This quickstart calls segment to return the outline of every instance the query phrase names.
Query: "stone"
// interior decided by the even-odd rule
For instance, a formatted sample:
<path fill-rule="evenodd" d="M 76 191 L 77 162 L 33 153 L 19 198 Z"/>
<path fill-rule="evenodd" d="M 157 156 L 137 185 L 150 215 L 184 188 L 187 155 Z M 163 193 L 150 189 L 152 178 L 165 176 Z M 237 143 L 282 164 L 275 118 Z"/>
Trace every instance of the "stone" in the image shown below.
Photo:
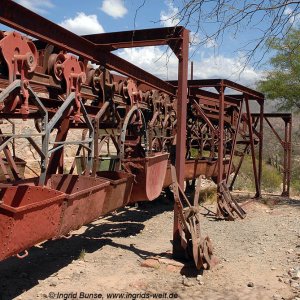
<path fill-rule="evenodd" d="M 180 270 L 180 267 L 172 265 L 167 265 L 166 268 L 167 271 L 176 273 L 177 271 L 179 274 Z"/>
<path fill-rule="evenodd" d="M 158 259 L 159 263 L 170 265 L 176 266 L 179 267 L 184 267 L 184 263 L 178 261 L 172 260 L 174 259 L 164 258 L 160 258 Z"/>
<path fill-rule="evenodd" d="M 300 268 L 299 266 L 295 266 L 297 267 L 291 268 L 288 272 L 288 273 L 291 277 L 292 279 L 297 280 L 300 278 Z"/>
<path fill-rule="evenodd" d="M 291 249 L 287 250 L 288 255 L 289 254 L 292 254 L 294 251 L 294 249 Z"/>
<path fill-rule="evenodd" d="M 145 260 L 141 263 L 142 268 L 143 267 L 152 268 L 159 268 L 160 266 L 159 261 L 155 259 L 150 258 Z"/>
<path fill-rule="evenodd" d="M 184 279 L 183 277 L 182 283 L 184 286 L 189 287 L 194 286 L 194 283 L 192 281 L 185 277 Z"/>
<path fill-rule="evenodd" d="M 271 267 L 272 272 L 273 271 L 276 270 L 276 267 Z"/>
<path fill-rule="evenodd" d="M 249 287 L 254 287 L 254 283 L 252 282 L 250 282 L 246 285 Z"/>
<path fill-rule="evenodd" d="M 278 300 L 282 299 L 282 296 L 279 294 L 274 294 L 272 297 L 273 300 Z"/>
<path fill-rule="evenodd" d="M 294 280 L 290 280 L 290 286 L 294 288 L 300 288 L 300 286 L 298 282 Z"/>
<path fill-rule="evenodd" d="M 199 274 L 198 276 L 197 274 L 196 280 L 198 281 L 202 281 L 203 277 L 203 276 Z"/>

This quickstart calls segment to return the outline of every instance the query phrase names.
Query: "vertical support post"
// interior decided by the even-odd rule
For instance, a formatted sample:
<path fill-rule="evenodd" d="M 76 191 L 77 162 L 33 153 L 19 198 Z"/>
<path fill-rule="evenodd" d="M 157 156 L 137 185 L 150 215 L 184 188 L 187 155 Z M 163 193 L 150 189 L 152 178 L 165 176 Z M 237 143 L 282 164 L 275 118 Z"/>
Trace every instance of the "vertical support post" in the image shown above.
<path fill-rule="evenodd" d="M 260 125 L 259 132 L 259 153 L 258 160 L 259 158 L 258 167 L 258 178 L 259 188 L 260 194 L 261 192 L 262 173 L 263 149 L 263 143 L 264 139 L 263 138 L 264 120 L 264 100 L 260 100 L 259 104 L 260 106 L 259 125 Z"/>
<path fill-rule="evenodd" d="M 176 150 L 176 168 L 177 178 L 178 182 L 182 189 L 184 188 L 184 175 L 186 143 L 186 126 L 187 104 L 187 96 L 188 65 L 188 58 L 189 36 L 189 31 L 183 28 L 181 43 L 178 53 L 174 53 L 177 55 L 179 61 L 178 66 L 178 89 L 177 120 Z M 181 243 L 180 230 L 181 232 L 178 215 L 178 209 L 175 203 L 174 208 L 174 216 L 173 239 L 173 258 L 185 258 L 185 253 Z"/>
<path fill-rule="evenodd" d="M 284 153 L 283 164 L 283 187 L 282 196 L 286 196 L 287 192 L 287 165 L 288 147 L 287 143 L 288 139 L 288 124 L 287 120 L 284 120 L 285 126 L 284 136 L 284 140 L 282 144 Z"/>
<path fill-rule="evenodd" d="M 252 117 L 250 112 L 249 103 L 249 96 L 247 95 L 245 95 L 246 110 L 247 112 L 248 126 L 250 143 L 252 160 L 254 177 L 255 181 L 256 193 L 255 198 L 257 198 L 261 197 L 261 191 L 260 189 L 258 176 L 257 169 L 255 154 L 254 139 L 253 134 Z"/>
<path fill-rule="evenodd" d="M 224 104 L 225 106 L 224 99 L 224 93 L 225 89 L 222 80 L 219 92 L 219 127 L 218 131 L 219 131 L 218 151 L 218 168 L 217 183 L 219 184 L 223 179 L 224 161 L 223 163 L 224 153 Z"/>
<path fill-rule="evenodd" d="M 282 196 L 284 196 L 289 197 L 290 191 L 291 170 L 291 150 L 292 152 L 291 146 L 291 142 L 292 126 L 291 117 L 287 119 L 284 118 L 285 126 L 284 142 L 282 142 L 284 153 L 283 174 L 283 187 Z"/>
<path fill-rule="evenodd" d="M 228 170 L 226 176 L 226 184 L 228 184 L 229 179 L 231 171 L 232 166 L 233 164 L 233 160 L 235 152 L 237 142 L 237 138 L 239 130 L 241 118 L 242 114 L 243 104 L 244 99 L 243 98 L 240 102 L 239 109 L 238 122 L 237 120 L 236 128 L 233 139 L 232 147 L 230 155 L 230 160 Z"/>
<path fill-rule="evenodd" d="M 287 141 L 288 149 L 287 166 L 287 197 L 291 196 L 290 195 L 290 191 L 291 173 L 291 165 L 292 147 L 292 116 L 291 114 L 288 124 L 289 125 L 288 132 L 288 143 Z"/>

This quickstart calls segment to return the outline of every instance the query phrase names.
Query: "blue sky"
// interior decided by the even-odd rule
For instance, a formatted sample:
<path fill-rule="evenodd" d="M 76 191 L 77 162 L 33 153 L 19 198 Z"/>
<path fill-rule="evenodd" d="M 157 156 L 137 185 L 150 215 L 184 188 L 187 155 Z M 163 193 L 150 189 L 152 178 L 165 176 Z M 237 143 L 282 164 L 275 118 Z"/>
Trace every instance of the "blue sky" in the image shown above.
<path fill-rule="evenodd" d="M 119 0 L 42 0 L 14 0 L 18 3 L 40 14 L 46 18 L 78 34 L 83 34 L 107 32 L 159 27 L 174 25 L 179 21 L 171 18 L 178 10 L 177 0 L 173 1 L 167 0 L 144 0 Z M 255 32 L 245 28 L 243 32 L 239 33 L 236 37 L 229 33 L 225 36 L 227 41 L 219 45 L 213 39 L 205 45 L 199 48 L 191 46 L 190 53 L 194 53 L 192 59 L 194 62 L 194 78 L 226 78 L 237 81 L 249 86 L 254 86 L 255 82 L 261 78 L 262 71 L 256 70 L 250 65 L 243 70 L 242 53 L 237 50 L 242 44 L 255 37 Z M 166 50 L 160 47 L 150 47 L 146 48 L 126 49 L 118 51 L 118 55 L 136 64 L 150 72 L 164 79 L 174 79 L 177 75 L 177 60 L 174 55 L 165 56 Z M 201 41 L 201 33 L 194 38 Z M 189 28 L 193 33 L 193 27 Z M 135 14 L 136 18 L 134 23 Z"/>

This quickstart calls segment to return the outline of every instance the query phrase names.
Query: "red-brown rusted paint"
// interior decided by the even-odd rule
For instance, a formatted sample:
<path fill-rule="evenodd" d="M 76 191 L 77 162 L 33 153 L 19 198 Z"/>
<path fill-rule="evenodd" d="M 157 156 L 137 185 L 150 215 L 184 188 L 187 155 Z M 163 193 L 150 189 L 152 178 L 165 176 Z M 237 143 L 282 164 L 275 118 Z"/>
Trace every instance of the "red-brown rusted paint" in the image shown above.
<path fill-rule="evenodd" d="M 107 194 L 105 198 L 102 213 L 104 215 L 119 208 L 126 206 L 129 202 L 131 194 L 134 181 L 134 175 L 127 173 L 119 171 L 100 171 L 96 173 L 98 177 L 104 178 L 110 181 L 110 183 Z"/>

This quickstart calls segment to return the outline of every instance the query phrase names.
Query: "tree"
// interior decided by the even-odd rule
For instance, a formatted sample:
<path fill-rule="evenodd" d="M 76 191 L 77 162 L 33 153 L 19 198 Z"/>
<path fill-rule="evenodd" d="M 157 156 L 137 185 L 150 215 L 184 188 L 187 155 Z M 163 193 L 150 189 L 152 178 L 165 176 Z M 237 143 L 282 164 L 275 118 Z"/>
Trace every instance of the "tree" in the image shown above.
<path fill-rule="evenodd" d="M 224 35 L 227 31 L 234 37 L 239 33 L 250 29 L 255 31 L 255 37 L 248 41 L 238 49 L 244 51 L 247 64 L 251 59 L 256 66 L 260 64 L 268 50 L 270 44 L 265 42 L 271 39 L 284 38 L 292 29 L 298 21 L 300 12 L 300 1 L 286 0 L 254 0 L 250 1 L 244 0 L 168 0 L 177 7 L 173 14 L 168 17 L 172 21 L 176 20 L 178 24 L 189 27 L 196 34 L 200 33 L 201 41 L 198 46 L 214 41 L 220 46 L 224 40 Z M 259 49 L 259 55 L 255 55 Z"/>
<path fill-rule="evenodd" d="M 265 94 L 268 99 L 278 100 L 279 109 L 284 110 L 297 109 L 295 110 L 300 111 L 300 47 L 299 43 L 300 37 L 300 29 L 292 29 L 286 36 L 284 39 L 273 39 L 268 41 L 268 47 L 276 51 L 276 53 L 274 57 L 270 59 L 270 63 L 274 70 L 268 72 L 265 79 L 259 82 L 258 87 Z"/>

